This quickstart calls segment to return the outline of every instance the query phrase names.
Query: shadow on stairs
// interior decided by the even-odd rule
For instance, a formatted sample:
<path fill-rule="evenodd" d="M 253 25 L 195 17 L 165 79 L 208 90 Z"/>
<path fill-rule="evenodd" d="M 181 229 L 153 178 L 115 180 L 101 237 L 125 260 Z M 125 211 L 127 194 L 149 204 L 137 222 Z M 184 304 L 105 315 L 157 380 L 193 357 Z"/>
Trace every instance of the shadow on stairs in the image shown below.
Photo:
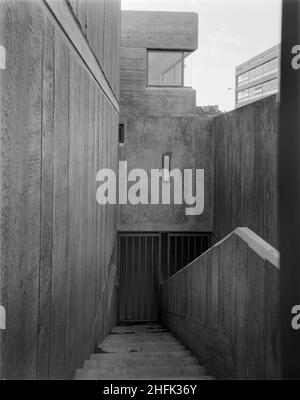
<path fill-rule="evenodd" d="M 152 323 L 150 324 L 119 326 L 115 327 L 110 334 L 99 346 L 96 353 L 92 354 L 89 360 L 85 361 L 83 369 L 77 369 L 75 377 L 76 380 L 148 380 L 152 379 L 159 380 L 211 380 L 216 378 L 209 376 L 204 366 L 199 365 L 198 360 L 192 356 L 168 330 L 159 324 Z"/>

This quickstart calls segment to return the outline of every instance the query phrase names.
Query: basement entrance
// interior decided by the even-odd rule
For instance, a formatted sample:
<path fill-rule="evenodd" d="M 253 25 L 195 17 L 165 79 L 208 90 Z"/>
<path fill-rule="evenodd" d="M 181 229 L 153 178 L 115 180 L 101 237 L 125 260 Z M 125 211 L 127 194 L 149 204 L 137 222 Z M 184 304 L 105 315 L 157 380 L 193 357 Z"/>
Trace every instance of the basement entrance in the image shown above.
<path fill-rule="evenodd" d="M 157 321 L 159 318 L 159 299 L 160 283 L 175 273 L 204 252 L 211 246 L 211 233 L 173 233 L 153 233 L 127 232 L 118 234 L 118 270 L 119 292 L 119 322 L 148 321 Z"/>

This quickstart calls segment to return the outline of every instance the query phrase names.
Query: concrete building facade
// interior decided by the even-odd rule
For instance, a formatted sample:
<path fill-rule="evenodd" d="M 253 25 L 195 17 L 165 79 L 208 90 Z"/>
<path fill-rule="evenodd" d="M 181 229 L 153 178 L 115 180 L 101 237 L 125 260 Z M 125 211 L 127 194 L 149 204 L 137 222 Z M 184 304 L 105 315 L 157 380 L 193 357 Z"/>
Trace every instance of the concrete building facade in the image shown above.
<path fill-rule="evenodd" d="M 120 206 L 119 231 L 126 231 L 206 231 L 212 231 L 211 195 L 212 186 L 211 181 L 212 168 L 211 131 L 210 118 L 197 114 L 196 103 L 196 91 L 192 88 L 184 85 L 184 63 L 187 56 L 198 48 L 198 15 L 191 13 L 123 11 L 121 30 L 121 68 L 120 121 L 124 128 L 124 142 L 120 146 L 120 160 L 128 160 L 128 169 L 142 168 L 150 172 L 151 169 L 162 169 L 162 155 L 167 152 L 171 152 L 171 168 L 193 168 L 203 168 L 205 172 L 205 209 L 202 215 L 191 217 L 185 215 L 183 206 L 154 205 Z M 171 78 L 162 78 L 165 72 L 173 74 Z"/>
<path fill-rule="evenodd" d="M 236 108 L 238 108 L 279 92 L 279 71 L 280 49 L 280 43 L 263 52 L 240 65 L 236 69 L 235 76 L 236 74 L 235 83 L 236 81 L 235 98 L 235 102 Z"/>

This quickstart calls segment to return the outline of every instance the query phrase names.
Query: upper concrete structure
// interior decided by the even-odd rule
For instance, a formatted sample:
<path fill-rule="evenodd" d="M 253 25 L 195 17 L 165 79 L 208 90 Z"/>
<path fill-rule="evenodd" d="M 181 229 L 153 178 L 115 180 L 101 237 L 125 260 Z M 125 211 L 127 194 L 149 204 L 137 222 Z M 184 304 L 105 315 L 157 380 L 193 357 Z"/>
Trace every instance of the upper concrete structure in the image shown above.
<path fill-rule="evenodd" d="M 191 51 L 197 50 L 198 45 L 198 16 L 196 13 L 182 12 L 169 12 L 147 11 L 122 11 L 122 18 L 121 46 L 124 47 L 169 49 Z"/>
<path fill-rule="evenodd" d="M 145 115 L 164 116 L 194 114 L 196 110 L 196 91 L 189 87 L 184 77 L 184 69 L 183 64 L 190 53 L 197 49 L 198 41 L 198 15 L 194 13 L 134 11 L 122 11 L 121 37 L 121 117 L 138 116 Z M 160 77 L 157 76 L 161 68 Z"/>
<path fill-rule="evenodd" d="M 263 52 L 247 61 L 236 68 L 236 98 L 235 100 L 236 108 L 249 104 L 260 99 L 279 92 L 279 70 L 280 48 L 280 43 Z"/>
<path fill-rule="evenodd" d="M 121 86 L 120 107 L 121 123 L 124 124 L 124 143 L 120 147 L 119 159 L 128 161 L 128 170 L 135 168 L 142 168 L 150 173 L 151 169 L 162 169 L 162 155 L 167 152 L 171 153 L 171 168 L 205 169 L 205 209 L 203 215 L 185 216 L 185 207 L 180 205 L 158 205 L 120 206 L 119 230 L 130 232 L 136 231 L 161 232 L 212 231 L 212 136 L 210 119 L 197 113 L 196 106 L 196 91 L 190 87 L 184 75 L 189 68 L 184 66 L 191 52 L 197 49 L 198 39 L 198 16 L 194 13 L 170 12 L 154 12 L 126 11 L 122 13 L 121 34 Z"/>

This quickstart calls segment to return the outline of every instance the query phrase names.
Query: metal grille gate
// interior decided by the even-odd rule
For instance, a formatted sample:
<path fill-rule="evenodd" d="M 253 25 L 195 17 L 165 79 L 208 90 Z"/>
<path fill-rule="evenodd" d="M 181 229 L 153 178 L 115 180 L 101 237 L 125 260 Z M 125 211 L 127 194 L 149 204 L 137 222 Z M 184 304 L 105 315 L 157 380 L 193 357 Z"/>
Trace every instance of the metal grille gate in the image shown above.
<path fill-rule="evenodd" d="M 119 321 L 157 321 L 158 317 L 159 293 L 159 286 L 162 280 L 167 278 L 175 273 L 209 248 L 211 244 L 211 233 L 137 233 L 119 233 L 118 238 L 118 269 L 119 291 Z"/>
<path fill-rule="evenodd" d="M 168 233 L 168 266 L 167 275 L 168 277 L 174 274 L 179 270 L 187 265 L 192 261 L 199 256 L 208 249 L 211 245 L 211 234 L 201 233 Z"/>
<path fill-rule="evenodd" d="M 118 254 L 119 276 L 119 319 L 122 321 L 156 321 L 158 317 L 159 286 L 160 260 L 161 238 L 159 234 L 119 234 L 119 250 Z"/>

